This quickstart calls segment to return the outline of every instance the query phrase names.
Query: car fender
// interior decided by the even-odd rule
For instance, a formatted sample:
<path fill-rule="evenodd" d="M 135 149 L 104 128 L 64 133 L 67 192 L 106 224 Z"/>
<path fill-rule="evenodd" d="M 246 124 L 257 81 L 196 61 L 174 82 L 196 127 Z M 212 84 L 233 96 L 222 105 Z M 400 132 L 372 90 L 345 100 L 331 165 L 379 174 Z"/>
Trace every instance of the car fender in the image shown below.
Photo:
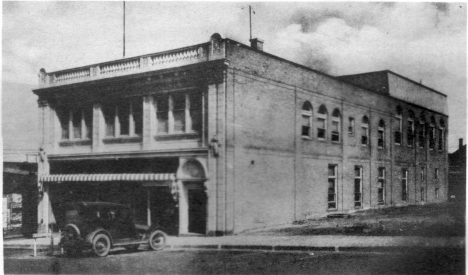
<path fill-rule="evenodd" d="M 94 237 L 99 233 L 102 233 L 108 236 L 111 242 L 111 246 L 113 246 L 113 242 L 111 234 L 106 230 L 103 228 L 98 228 L 88 234 L 87 235 L 85 239 L 86 242 L 90 244 L 94 243 L 93 242 Z"/>
<path fill-rule="evenodd" d="M 64 227 L 64 231 L 67 227 L 70 227 L 74 229 L 78 236 L 79 237 L 81 237 L 81 233 L 78 227 L 74 224 L 68 224 Z"/>

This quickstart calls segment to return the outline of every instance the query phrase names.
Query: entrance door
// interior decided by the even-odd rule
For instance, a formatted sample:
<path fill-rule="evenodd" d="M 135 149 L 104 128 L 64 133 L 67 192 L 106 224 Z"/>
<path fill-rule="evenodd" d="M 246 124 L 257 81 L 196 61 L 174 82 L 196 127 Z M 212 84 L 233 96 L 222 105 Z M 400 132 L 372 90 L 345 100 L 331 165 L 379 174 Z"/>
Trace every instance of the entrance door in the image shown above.
<path fill-rule="evenodd" d="M 206 204 L 206 200 L 207 200 L 205 192 L 203 189 L 188 189 L 188 211 L 189 221 L 188 228 L 189 232 L 195 233 L 206 234 L 206 217 L 207 213 Z"/>

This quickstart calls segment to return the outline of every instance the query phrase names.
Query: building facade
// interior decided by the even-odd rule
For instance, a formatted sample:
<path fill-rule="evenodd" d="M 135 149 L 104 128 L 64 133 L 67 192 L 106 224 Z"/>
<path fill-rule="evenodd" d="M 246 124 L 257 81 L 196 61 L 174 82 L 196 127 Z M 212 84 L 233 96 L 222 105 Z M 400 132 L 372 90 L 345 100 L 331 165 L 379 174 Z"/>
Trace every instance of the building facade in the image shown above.
<path fill-rule="evenodd" d="M 447 197 L 447 153 L 448 113 L 445 95 L 390 71 L 334 77 L 277 57 L 262 51 L 262 41 L 253 38 L 251 47 L 214 34 L 207 43 L 176 50 L 50 73 L 41 68 L 39 79 L 41 85 L 33 92 L 39 96 L 39 112 L 41 120 L 41 160 L 39 164 L 39 189 L 38 222 L 43 224 L 60 223 L 58 211 L 61 203 L 72 200 L 110 201 L 131 205 L 137 222 L 164 226 L 176 234 L 195 233 L 214 235 L 234 234 L 245 230 L 326 215 L 330 213 L 389 206 L 445 201 Z"/>

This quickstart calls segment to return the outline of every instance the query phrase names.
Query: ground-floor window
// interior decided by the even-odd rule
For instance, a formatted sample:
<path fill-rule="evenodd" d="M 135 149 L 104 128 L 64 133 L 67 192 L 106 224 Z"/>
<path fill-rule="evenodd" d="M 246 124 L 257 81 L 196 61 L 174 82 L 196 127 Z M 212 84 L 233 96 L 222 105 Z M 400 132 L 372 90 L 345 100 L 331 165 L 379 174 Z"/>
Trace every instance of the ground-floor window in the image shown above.
<path fill-rule="evenodd" d="M 329 165 L 328 168 L 328 209 L 336 209 L 337 207 L 337 179 L 337 165 Z"/>
<path fill-rule="evenodd" d="M 355 166 L 354 170 L 355 174 L 354 187 L 354 207 L 358 208 L 362 207 L 362 167 L 358 166 Z"/>
<path fill-rule="evenodd" d="M 405 201 L 407 200 L 407 195 L 408 187 L 407 183 L 408 177 L 408 170 L 406 169 L 402 169 L 402 181 L 401 179 L 402 187 L 402 200 Z"/>
<path fill-rule="evenodd" d="M 385 204 L 385 179 L 386 175 L 385 167 L 379 167 L 378 170 L 378 184 L 377 188 L 378 192 L 378 204 L 381 205 Z"/>
<path fill-rule="evenodd" d="M 435 188 L 435 198 L 439 198 L 439 188 Z"/>
<path fill-rule="evenodd" d="M 421 201 L 425 201 L 425 197 L 424 188 L 421 188 L 420 193 L 421 191 Z"/>

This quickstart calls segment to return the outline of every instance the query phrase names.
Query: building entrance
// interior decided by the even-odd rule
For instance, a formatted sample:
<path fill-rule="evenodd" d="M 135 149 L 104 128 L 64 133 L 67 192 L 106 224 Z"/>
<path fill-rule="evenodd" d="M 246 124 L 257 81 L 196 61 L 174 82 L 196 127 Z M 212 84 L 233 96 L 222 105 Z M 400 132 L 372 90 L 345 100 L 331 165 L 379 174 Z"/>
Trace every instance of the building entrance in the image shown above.
<path fill-rule="evenodd" d="M 189 232 L 194 233 L 206 234 L 206 224 L 207 220 L 206 219 L 207 215 L 206 202 L 207 198 L 206 197 L 205 190 L 201 189 L 188 189 L 188 210 L 189 222 L 188 226 Z"/>

